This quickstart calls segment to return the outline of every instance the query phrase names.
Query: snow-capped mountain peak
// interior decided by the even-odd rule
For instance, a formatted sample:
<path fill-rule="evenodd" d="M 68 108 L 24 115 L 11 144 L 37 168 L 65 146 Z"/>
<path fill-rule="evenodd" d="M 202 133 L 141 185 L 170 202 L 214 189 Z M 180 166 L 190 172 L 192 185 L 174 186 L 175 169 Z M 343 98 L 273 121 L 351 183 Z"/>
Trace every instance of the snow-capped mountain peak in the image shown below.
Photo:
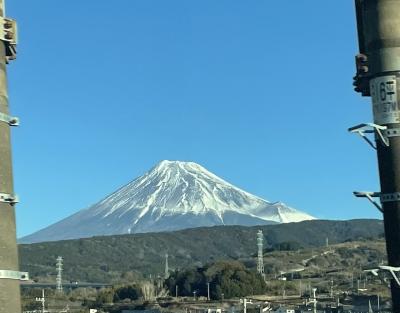
<path fill-rule="evenodd" d="M 126 185 L 99 202 L 53 225 L 23 239 L 30 241 L 38 241 L 85 237 L 96 235 L 131 233 L 155 231 L 165 231 L 202 226 L 225 225 L 237 224 L 242 225 L 254 225 L 275 222 L 297 222 L 303 220 L 314 219 L 309 215 L 291 208 L 281 202 L 271 203 L 242 190 L 225 181 L 195 162 L 170 161 L 164 160 L 159 163 L 149 171 Z M 65 233 L 63 238 L 55 238 L 61 233 Z M 57 230 L 57 234 L 53 234 L 53 229 Z M 65 227 L 65 232 L 59 230 Z"/>

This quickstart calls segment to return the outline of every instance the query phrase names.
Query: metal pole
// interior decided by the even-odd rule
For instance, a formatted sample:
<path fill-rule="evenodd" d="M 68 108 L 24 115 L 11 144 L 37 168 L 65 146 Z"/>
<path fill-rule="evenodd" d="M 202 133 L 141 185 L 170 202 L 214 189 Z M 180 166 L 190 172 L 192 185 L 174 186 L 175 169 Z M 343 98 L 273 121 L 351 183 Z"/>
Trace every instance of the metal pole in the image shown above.
<path fill-rule="evenodd" d="M 14 203 L 5 201 L 0 201 L 0 269 L 18 271 L 18 257 L 16 239 L 16 235 L 15 212 Z M 10 125 L 0 120 L 0 193 L 9 195 L 13 195 L 13 178 L 11 156 L 10 129 Z M 21 312 L 20 291 L 20 284 L 18 280 L 12 279 L 0 279 L 0 313 L 9 313 L 13 312 L 17 313 Z M 9 110 L 7 86 L 6 59 L 6 42 L 1 40 L 0 49 L 0 113 L 9 117 Z M 4 18 L 4 0 L 0 0 L 0 16 Z"/>
<path fill-rule="evenodd" d="M 164 278 L 167 279 L 169 278 L 169 271 L 168 258 L 168 254 L 165 254 L 165 267 Z"/>
<path fill-rule="evenodd" d="M 400 267 L 400 160 L 400 139 L 398 130 L 400 125 L 400 0 L 355 0 L 357 17 L 357 23 L 360 55 L 356 58 L 357 72 L 355 79 L 355 90 L 362 93 L 362 96 L 372 96 L 374 123 L 376 125 L 386 127 L 383 131 L 383 139 L 378 137 L 379 131 L 375 127 L 376 143 L 381 190 L 380 197 L 382 207 L 389 266 Z M 393 312 L 400 313 L 400 287 L 392 279 L 391 286 Z"/>
<path fill-rule="evenodd" d="M 299 285 L 299 295 L 301 299 L 302 293 L 302 280 L 300 280 Z"/>
<path fill-rule="evenodd" d="M 354 275 L 352 272 L 351 277 L 351 289 L 355 288 L 354 287 Z"/>
<path fill-rule="evenodd" d="M 44 313 L 45 311 L 45 298 L 44 289 L 42 289 L 42 312 Z"/>
<path fill-rule="evenodd" d="M 44 289 L 42 289 L 42 297 L 37 297 L 36 296 L 35 301 L 40 302 L 41 302 L 42 306 L 42 312 L 44 313 L 45 311 L 45 298 Z"/>
<path fill-rule="evenodd" d="M 207 283 L 207 300 L 210 301 L 210 283 Z"/>
<path fill-rule="evenodd" d="M 380 297 L 378 293 L 377 298 L 377 307 L 379 313 L 380 310 Z"/>
<path fill-rule="evenodd" d="M 313 312 L 315 313 L 317 312 L 316 308 L 317 310 L 317 302 L 316 293 L 317 289 L 315 288 L 313 288 Z"/>

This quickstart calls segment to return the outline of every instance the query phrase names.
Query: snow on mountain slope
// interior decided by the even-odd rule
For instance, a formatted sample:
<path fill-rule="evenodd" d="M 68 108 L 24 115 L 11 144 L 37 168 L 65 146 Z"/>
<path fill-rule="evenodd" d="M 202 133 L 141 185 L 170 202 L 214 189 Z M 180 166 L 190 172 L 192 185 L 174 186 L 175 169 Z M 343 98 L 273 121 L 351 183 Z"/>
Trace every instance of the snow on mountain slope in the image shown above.
<path fill-rule="evenodd" d="M 168 161 L 162 161 L 147 173 L 131 182 L 99 202 L 61 221 L 20 240 L 22 242 L 34 242 L 89 237 L 96 235 L 107 235 L 129 233 L 168 231 L 203 226 L 226 225 L 258 225 L 274 222 L 283 223 L 314 219 L 310 215 L 288 207 L 280 202 L 272 203 L 250 194 L 230 184 L 193 162 Z"/>

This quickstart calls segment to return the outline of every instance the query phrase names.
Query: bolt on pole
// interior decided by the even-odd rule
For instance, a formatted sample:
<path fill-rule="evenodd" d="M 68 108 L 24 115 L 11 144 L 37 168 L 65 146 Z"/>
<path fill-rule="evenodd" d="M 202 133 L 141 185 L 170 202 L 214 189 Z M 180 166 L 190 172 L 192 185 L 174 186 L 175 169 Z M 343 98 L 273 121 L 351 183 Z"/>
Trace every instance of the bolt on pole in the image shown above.
<path fill-rule="evenodd" d="M 375 134 L 375 148 L 377 152 L 381 192 L 375 192 L 354 193 L 358 196 L 362 195 L 366 197 L 372 202 L 371 197 L 380 197 L 381 207 L 376 203 L 383 214 L 389 266 L 400 267 L 400 106 L 400 0 L 355 0 L 359 48 L 359 53 L 356 57 L 356 66 L 357 72 L 354 78 L 355 91 L 359 92 L 364 96 L 372 98 L 373 123 L 358 125 L 363 127 L 367 126 L 371 129 L 367 132 Z M 392 278 L 391 288 L 393 312 L 400 313 L 400 287 Z M 355 130 L 364 136 L 363 130 L 359 127 Z"/>
<path fill-rule="evenodd" d="M 9 116 L 9 110 L 7 86 L 7 78 L 6 65 L 10 60 L 15 59 L 16 49 L 16 25 L 15 21 L 5 18 L 4 5 L 4 0 L 0 0 L 0 96 L 0 270 L 10 271 L 0 277 L 0 313 L 21 313 L 20 288 L 20 284 L 18 276 L 18 258 L 16 238 L 15 209 L 16 198 L 13 189 L 13 178 L 11 158 L 10 127 L 18 124 L 18 119 Z"/>

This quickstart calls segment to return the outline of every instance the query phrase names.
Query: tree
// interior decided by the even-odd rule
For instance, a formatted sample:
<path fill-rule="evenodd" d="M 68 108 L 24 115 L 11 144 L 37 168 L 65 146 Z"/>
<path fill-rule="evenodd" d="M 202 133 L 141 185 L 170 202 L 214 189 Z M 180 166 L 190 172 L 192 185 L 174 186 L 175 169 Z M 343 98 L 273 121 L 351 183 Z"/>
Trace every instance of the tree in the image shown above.
<path fill-rule="evenodd" d="M 97 295 L 95 303 L 97 306 L 101 306 L 104 304 L 113 303 L 114 295 L 114 290 L 110 289 L 101 289 Z"/>
<path fill-rule="evenodd" d="M 225 298 L 229 298 L 257 294 L 261 294 L 265 292 L 266 286 L 264 281 L 258 273 L 248 270 L 242 263 L 234 261 L 220 261 L 200 268 L 186 270 L 182 272 L 174 272 L 166 281 L 166 285 L 169 289 L 171 294 L 175 294 L 175 286 L 178 286 L 179 295 L 184 296 L 191 296 L 195 290 L 198 296 L 207 296 L 207 283 L 210 284 L 211 299 L 221 299 L 223 293 Z"/>
<path fill-rule="evenodd" d="M 113 300 L 115 302 L 123 301 L 123 300 L 127 299 L 131 300 L 135 300 L 139 299 L 142 295 L 142 293 L 141 288 L 135 285 L 130 285 L 126 286 L 122 286 L 116 289 L 114 293 Z"/>

